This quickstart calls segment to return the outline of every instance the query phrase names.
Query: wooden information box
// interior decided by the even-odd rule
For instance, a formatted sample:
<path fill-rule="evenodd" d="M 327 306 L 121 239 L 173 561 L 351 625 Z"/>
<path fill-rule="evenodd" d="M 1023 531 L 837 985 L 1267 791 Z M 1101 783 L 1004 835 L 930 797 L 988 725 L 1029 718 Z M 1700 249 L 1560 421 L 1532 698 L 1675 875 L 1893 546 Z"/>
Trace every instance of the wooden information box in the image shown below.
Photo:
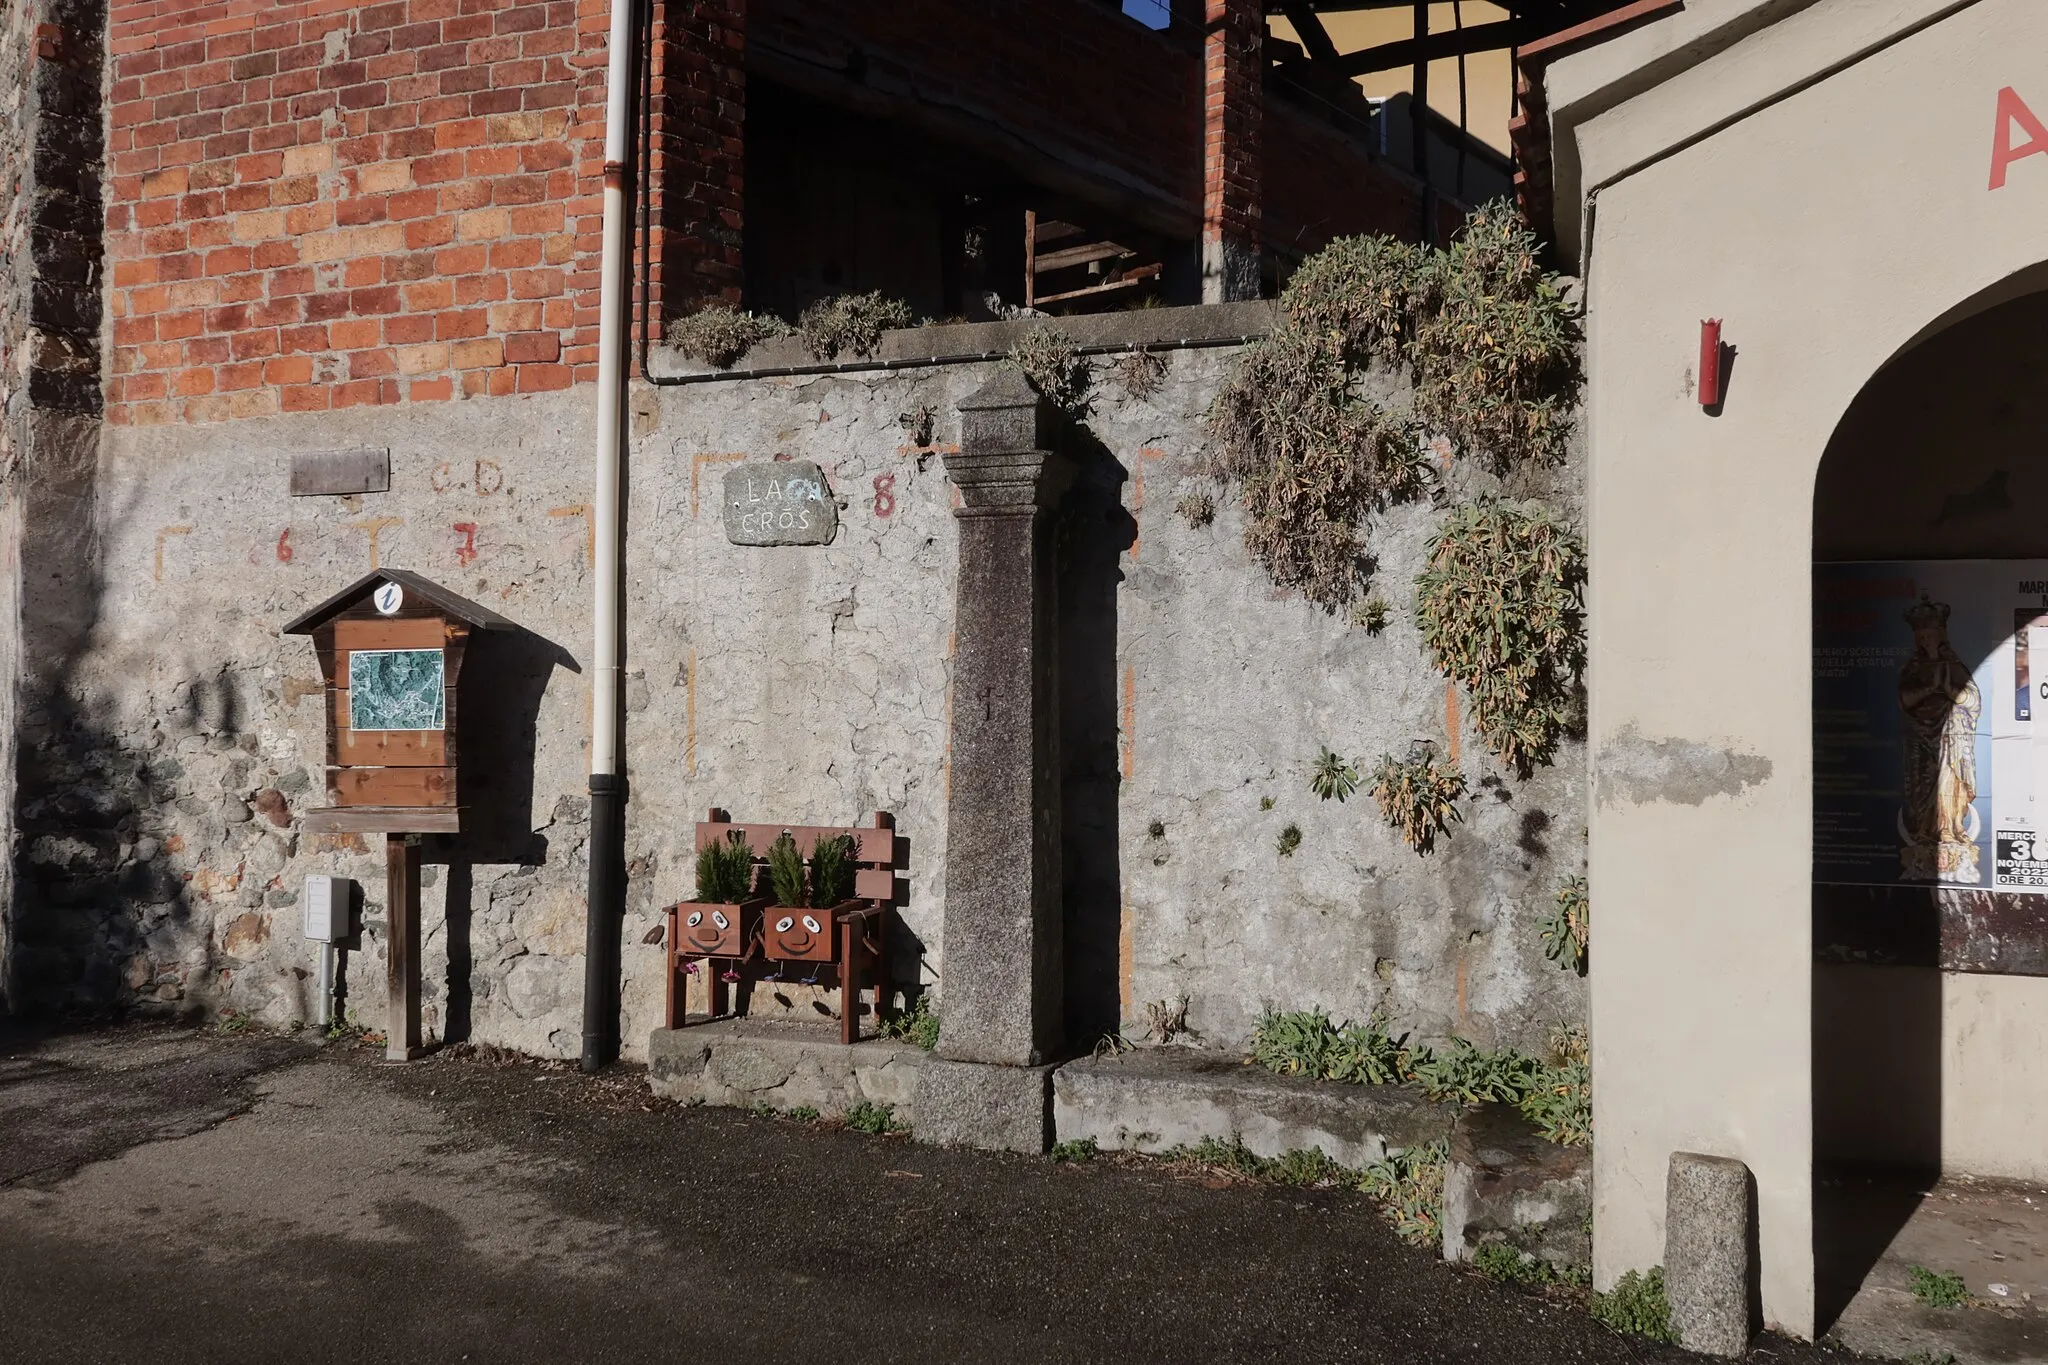
<path fill-rule="evenodd" d="M 409 570 L 384 569 L 373 572 L 286 624 L 282 633 L 312 636 L 323 677 L 328 805 L 304 812 L 301 829 L 316 834 L 382 834 L 386 837 L 390 1012 L 387 1057 L 406 1061 L 421 1054 L 419 967 L 419 835 L 462 831 L 459 682 L 465 650 L 472 631 L 512 628 L 507 620 Z"/>

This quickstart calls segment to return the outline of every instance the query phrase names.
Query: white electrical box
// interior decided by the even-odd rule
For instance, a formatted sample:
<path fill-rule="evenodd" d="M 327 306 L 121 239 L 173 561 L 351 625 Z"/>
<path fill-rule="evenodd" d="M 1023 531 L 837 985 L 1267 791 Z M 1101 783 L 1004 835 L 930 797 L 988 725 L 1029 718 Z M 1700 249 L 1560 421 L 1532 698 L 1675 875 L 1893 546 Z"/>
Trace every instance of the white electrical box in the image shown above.
<path fill-rule="evenodd" d="M 349 879 L 325 875 L 308 875 L 305 880 L 302 896 L 304 937 L 309 941 L 336 942 L 351 937 L 352 884 Z"/>

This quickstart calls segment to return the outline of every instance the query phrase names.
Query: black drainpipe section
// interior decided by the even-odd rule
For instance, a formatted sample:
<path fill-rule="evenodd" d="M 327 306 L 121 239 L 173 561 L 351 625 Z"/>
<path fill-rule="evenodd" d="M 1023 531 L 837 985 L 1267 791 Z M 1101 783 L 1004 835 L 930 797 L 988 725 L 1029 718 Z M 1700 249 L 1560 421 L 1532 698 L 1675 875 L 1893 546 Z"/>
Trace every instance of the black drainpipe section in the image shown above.
<path fill-rule="evenodd" d="M 594 1073 L 618 1057 L 620 950 L 625 894 L 625 811 L 628 779 L 621 774 L 591 774 L 589 778 L 590 811 L 586 969 L 581 1070 Z"/>

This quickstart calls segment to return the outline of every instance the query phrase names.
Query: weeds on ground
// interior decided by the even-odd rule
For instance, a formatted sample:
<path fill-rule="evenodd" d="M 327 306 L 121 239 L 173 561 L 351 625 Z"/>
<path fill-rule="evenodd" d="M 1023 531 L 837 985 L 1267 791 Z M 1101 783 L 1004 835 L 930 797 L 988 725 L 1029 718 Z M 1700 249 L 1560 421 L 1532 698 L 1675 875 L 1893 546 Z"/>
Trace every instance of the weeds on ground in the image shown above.
<path fill-rule="evenodd" d="M 1939 1309 L 1961 1308 L 1968 1305 L 1972 1298 L 1961 1275 L 1951 1272 L 1937 1272 L 1920 1265 L 1912 1265 L 1908 1272 L 1909 1288 L 1914 1298 L 1924 1305 Z"/>
<path fill-rule="evenodd" d="M 1922 1350 L 1904 1358 L 1903 1365 L 1958 1365 L 1957 1357 L 1951 1352 L 1945 1351 L 1937 1353 Z"/>
<path fill-rule="evenodd" d="M 820 1116 L 820 1111 L 812 1106 L 805 1105 L 794 1107 L 784 1112 L 784 1116 L 789 1119 L 801 1122 L 809 1122 L 817 1120 Z"/>
<path fill-rule="evenodd" d="M 906 1127 L 897 1122 L 893 1115 L 891 1106 L 861 1100 L 845 1111 L 844 1120 L 847 1127 L 861 1132 L 878 1135 L 907 1131 Z"/>
<path fill-rule="evenodd" d="M 907 1009 L 889 1016 L 882 1021 L 881 1028 L 886 1036 L 913 1044 L 928 1052 L 935 1050 L 939 1038 L 940 1020 L 932 1009 L 929 993 L 920 993 Z"/>
<path fill-rule="evenodd" d="M 1055 1163 L 1071 1163 L 1092 1161 L 1098 1154 L 1098 1146 L 1094 1138 L 1083 1138 L 1060 1142 L 1054 1145 L 1050 1151 L 1049 1156 Z"/>
<path fill-rule="evenodd" d="M 1677 1344 L 1677 1336 L 1670 1323 L 1670 1310 L 1662 1267 L 1654 1267 L 1646 1272 L 1629 1271 L 1620 1278 L 1611 1292 L 1592 1296 L 1591 1311 L 1595 1318 L 1618 1333 L 1640 1336 L 1665 1344 Z"/>
<path fill-rule="evenodd" d="M 1585 1281 L 1585 1273 L 1573 1267 L 1563 1268 L 1505 1242 L 1490 1242 L 1476 1249 L 1473 1266 L 1486 1278 L 1500 1282 L 1541 1288 L 1551 1286 L 1577 1287 Z"/>
<path fill-rule="evenodd" d="M 247 1013 L 225 1006 L 220 1012 L 217 1027 L 220 1032 L 226 1034 L 238 1034 L 248 1031 L 253 1025 L 253 1019 Z"/>

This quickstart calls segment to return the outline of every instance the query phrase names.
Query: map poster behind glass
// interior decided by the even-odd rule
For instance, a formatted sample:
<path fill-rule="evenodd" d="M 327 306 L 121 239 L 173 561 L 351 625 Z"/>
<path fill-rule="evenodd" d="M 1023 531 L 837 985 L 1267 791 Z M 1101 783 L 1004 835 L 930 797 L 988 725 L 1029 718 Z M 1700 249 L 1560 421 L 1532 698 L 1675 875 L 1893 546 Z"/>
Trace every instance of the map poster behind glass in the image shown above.
<path fill-rule="evenodd" d="M 1815 882 L 1880 886 L 1910 884 L 2013 890 L 2048 888 L 2048 560 L 1865 562 L 1815 565 L 1814 685 Z"/>
<path fill-rule="evenodd" d="M 350 728 L 357 731 L 436 731 L 445 729 L 445 685 L 443 652 L 439 649 L 410 649 L 402 650 L 356 650 L 349 655 Z"/>

